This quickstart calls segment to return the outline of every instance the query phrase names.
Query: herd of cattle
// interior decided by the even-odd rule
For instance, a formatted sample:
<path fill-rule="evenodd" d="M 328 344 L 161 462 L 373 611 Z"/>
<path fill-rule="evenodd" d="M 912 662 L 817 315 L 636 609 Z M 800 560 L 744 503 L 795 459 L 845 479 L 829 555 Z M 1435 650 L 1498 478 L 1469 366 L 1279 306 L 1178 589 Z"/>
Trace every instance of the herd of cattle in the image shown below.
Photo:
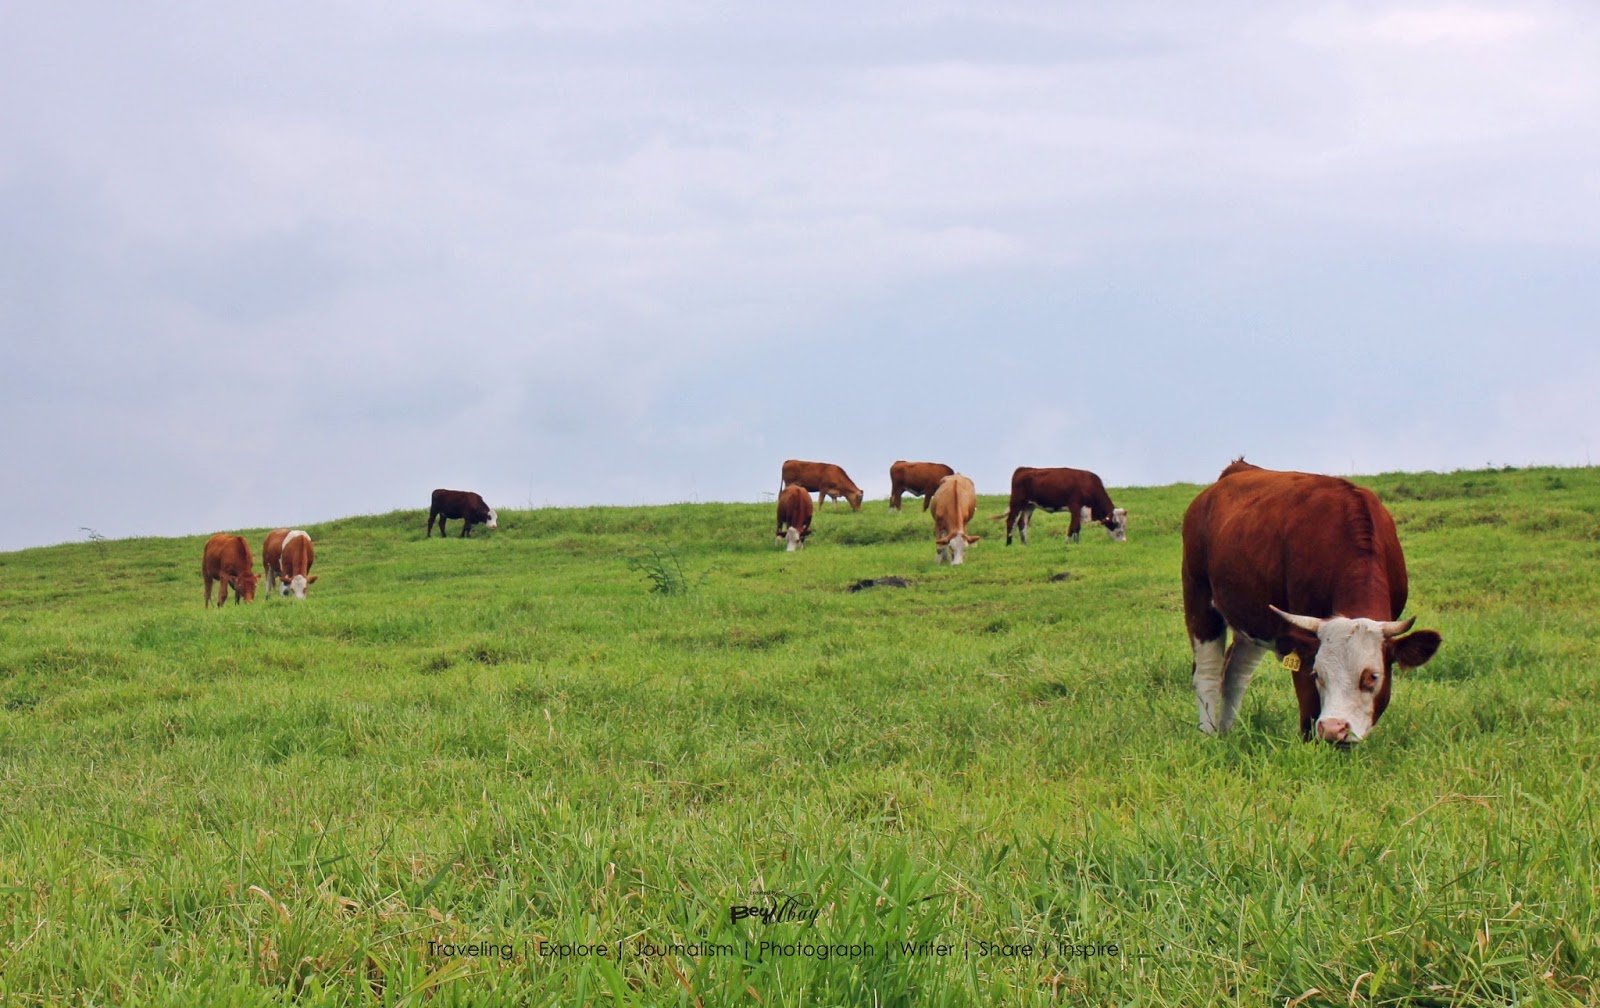
<path fill-rule="evenodd" d="M 1348 746 L 1367 736 L 1389 703 L 1392 669 L 1422 666 L 1442 643 L 1436 630 L 1411 630 L 1416 619 L 1400 620 L 1408 595 L 1407 570 L 1393 519 L 1374 493 L 1337 477 L 1267 470 L 1238 459 L 1190 503 L 1182 524 L 1183 610 L 1193 654 L 1193 677 L 1201 730 L 1224 734 L 1232 727 L 1255 669 L 1268 650 L 1279 656 L 1294 678 L 1302 736 Z M 1016 531 L 1024 545 L 1033 510 L 1071 513 L 1068 539 L 1076 542 L 1083 522 L 1098 522 L 1115 541 L 1126 541 L 1127 511 L 1114 506 L 1099 476 L 1081 469 L 1020 467 L 1013 474 L 1006 524 L 1007 546 Z M 967 531 L 977 508 L 973 480 L 940 463 L 898 461 L 891 468 L 891 510 L 899 510 L 904 493 L 921 496 L 933 520 L 938 562 L 958 565 L 980 537 Z M 844 500 L 859 512 L 863 493 L 837 464 L 791 460 L 784 462 L 777 506 L 777 540 L 794 552 L 811 536 L 814 510 L 810 494 Z M 258 582 L 249 545 L 242 536 L 219 533 L 206 542 L 201 569 L 209 608 L 213 583 L 220 581 L 219 607 L 232 587 L 237 601 L 251 602 Z M 312 540 L 303 530 L 276 529 L 262 543 L 268 592 L 304 599 L 314 556 Z M 433 492 L 426 533 L 431 538 L 435 519 L 443 536 L 446 520 L 462 520 L 462 538 L 476 525 L 497 528 L 497 514 L 474 492 L 439 489 Z"/>

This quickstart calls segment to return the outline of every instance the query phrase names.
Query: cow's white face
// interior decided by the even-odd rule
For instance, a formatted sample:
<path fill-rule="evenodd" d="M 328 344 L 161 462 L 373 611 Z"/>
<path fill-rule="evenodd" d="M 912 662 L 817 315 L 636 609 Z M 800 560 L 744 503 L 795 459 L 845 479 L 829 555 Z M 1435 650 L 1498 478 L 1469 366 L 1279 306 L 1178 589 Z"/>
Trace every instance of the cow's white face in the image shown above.
<path fill-rule="evenodd" d="M 952 566 L 963 564 L 967 546 L 980 540 L 979 536 L 968 536 L 963 533 L 956 533 L 946 541 L 938 543 L 938 563 L 948 562 Z"/>
<path fill-rule="evenodd" d="M 1316 630 L 1319 644 L 1312 672 L 1322 705 L 1315 727 L 1317 738 L 1337 743 L 1352 744 L 1359 742 L 1370 733 L 1381 711 L 1378 706 L 1379 696 L 1385 694 L 1385 681 L 1390 672 L 1385 654 L 1386 629 L 1392 624 L 1365 618 L 1334 617 L 1322 621 Z"/>
<path fill-rule="evenodd" d="M 1114 508 L 1112 512 L 1112 523 L 1108 528 L 1108 533 L 1113 541 L 1121 542 L 1126 541 L 1127 510 L 1122 508 Z"/>
<path fill-rule="evenodd" d="M 291 596 L 298 599 L 305 599 L 308 586 L 317 579 L 315 575 L 308 579 L 305 575 L 296 575 L 291 579 L 285 579 L 280 581 L 278 586 L 281 597 L 287 598 Z"/>
<path fill-rule="evenodd" d="M 491 508 L 488 512 L 488 518 L 486 523 L 486 527 L 492 530 L 497 529 L 497 515 L 495 510 Z"/>
<path fill-rule="evenodd" d="M 784 541 L 786 544 L 786 551 L 791 552 L 797 551 L 805 546 L 805 538 L 797 528 L 790 526 L 785 534 Z"/>

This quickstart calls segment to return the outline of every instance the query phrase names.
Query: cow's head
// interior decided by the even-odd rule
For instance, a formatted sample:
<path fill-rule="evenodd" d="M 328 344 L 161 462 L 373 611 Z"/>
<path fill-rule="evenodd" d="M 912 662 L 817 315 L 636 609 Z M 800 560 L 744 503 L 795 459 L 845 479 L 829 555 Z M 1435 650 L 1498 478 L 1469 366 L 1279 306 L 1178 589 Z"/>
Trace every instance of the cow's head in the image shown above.
<path fill-rule="evenodd" d="M 1433 629 L 1408 633 L 1416 620 L 1388 621 L 1337 616 L 1324 619 L 1286 613 L 1272 606 L 1272 610 L 1295 628 L 1315 635 L 1315 656 L 1311 671 L 1320 705 L 1315 722 L 1315 737 L 1342 745 L 1356 744 L 1368 735 L 1390 701 L 1392 666 L 1417 667 L 1426 663 L 1438 649 L 1442 637 Z"/>
<path fill-rule="evenodd" d="M 846 495 L 846 499 L 850 505 L 853 511 L 859 511 L 863 500 L 864 494 L 860 489 L 855 489 Z"/>
<path fill-rule="evenodd" d="M 305 599 L 307 587 L 317 580 L 317 576 L 308 577 L 298 574 L 291 579 L 281 580 L 278 585 L 280 596 L 285 598 L 293 596 L 298 599 Z"/>
<path fill-rule="evenodd" d="M 788 529 L 782 541 L 786 543 L 786 551 L 791 552 L 797 551 L 805 546 L 805 542 L 811 533 L 811 528 L 801 529 L 791 525 Z"/>
<path fill-rule="evenodd" d="M 256 588 L 259 578 L 252 570 L 246 573 L 228 576 L 227 581 L 234 591 L 236 603 L 241 601 L 247 603 L 253 602 Z"/>
<path fill-rule="evenodd" d="M 492 530 L 497 529 L 497 513 L 493 508 L 489 508 L 487 512 L 487 518 L 485 523 L 487 528 Z"/>
<path fill-rule="evenodd" d="M 944 563 L 948 561 L 952 566 L 962 564 L 967 547 L 980 541 L 981 537 L 969 535 L 963 532 L 959 532 L 936 540 L 938 563 Z"/>
<path fill-rule="evenodd" d="M 1101 521 L 1112 540 L 1120 542 L 1126 541 L 1127 510 L 1122 508 L 1113 508 L 1111 514 Z"/>

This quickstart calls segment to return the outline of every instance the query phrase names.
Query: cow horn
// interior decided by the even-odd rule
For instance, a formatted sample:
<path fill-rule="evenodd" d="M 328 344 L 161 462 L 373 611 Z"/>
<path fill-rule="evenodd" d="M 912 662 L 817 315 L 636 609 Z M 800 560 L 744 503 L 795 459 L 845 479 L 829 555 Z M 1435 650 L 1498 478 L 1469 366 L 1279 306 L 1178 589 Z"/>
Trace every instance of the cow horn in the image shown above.
<path fill-rule="evenodd" d="M 1323 621 L 1318 618 L 1287 613 L 1269 604 L 1269 608 L 1287 622 L 1294 626 L 1312 633 L 1316 633 Z"/>
<path fill-rule="evenodd" d="M 1416 616 L 1410 619 L 1402 621 L 1399 620 L 1384 622 L 1381 627 L 1384 638 L 1388 639 L 1397 637 L 1409 632 L 1416 621 Z"/>

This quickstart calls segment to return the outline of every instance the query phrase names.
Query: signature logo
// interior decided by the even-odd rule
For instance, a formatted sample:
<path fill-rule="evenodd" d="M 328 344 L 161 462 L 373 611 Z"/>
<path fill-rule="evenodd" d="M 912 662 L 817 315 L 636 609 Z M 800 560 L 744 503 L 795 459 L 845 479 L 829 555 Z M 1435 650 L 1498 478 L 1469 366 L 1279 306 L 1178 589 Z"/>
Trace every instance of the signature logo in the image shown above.
<path fill-rule="evenodd" d="M 746 905 L 734 905 L 730 907 L 730 924 L 749 918 L 758 919 L 764 926 L 779 923 L 805 923 L 814 924 L 820 909 L 809 894 L 794 894 L 779 892 L 756 892 L 751 894 L 751 902 Z"/>

